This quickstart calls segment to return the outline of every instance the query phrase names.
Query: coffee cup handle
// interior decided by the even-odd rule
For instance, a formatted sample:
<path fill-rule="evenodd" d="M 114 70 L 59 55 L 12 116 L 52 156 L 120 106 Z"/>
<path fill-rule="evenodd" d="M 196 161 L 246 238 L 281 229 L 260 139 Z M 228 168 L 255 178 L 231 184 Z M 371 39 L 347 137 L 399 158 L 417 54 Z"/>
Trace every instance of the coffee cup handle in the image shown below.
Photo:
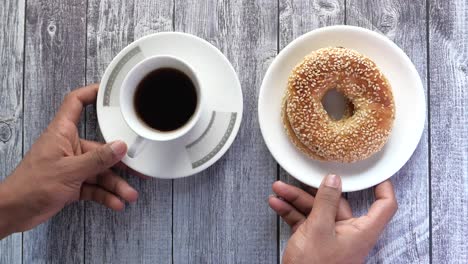
<path fill-rule="evenodd" d="M 143 150 L 144 146 L 142 143 L 146 140 L 143 137 L 139 136 L 136 137 L 136 138 L 130 146 L 127 152 L 127 154 L 130 158 L 134 158 Z"/>

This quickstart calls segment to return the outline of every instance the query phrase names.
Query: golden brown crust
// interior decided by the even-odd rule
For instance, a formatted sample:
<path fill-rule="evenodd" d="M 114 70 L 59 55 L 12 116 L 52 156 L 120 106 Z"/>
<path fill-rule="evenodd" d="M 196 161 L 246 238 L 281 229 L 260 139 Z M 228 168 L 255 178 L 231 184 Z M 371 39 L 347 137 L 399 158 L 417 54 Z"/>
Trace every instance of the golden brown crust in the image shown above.
<path fill-rule="evenodd" d="M 304 153 L 310 157 L 317 160 L 324 160 L 323 158 L 317 155 L 308 149 L 297 137 L 290 124 L 286 114 L 287 102 L 287 97 L 286 95 L 283 101 L 282 114 L 282 118 L 285 128 L 287 134 L 290 139 L 295 146 L 297 148 Z"/>
<path fill-rule="evenodd" d="M 385 77 L 371 60 L 353 50 L 342 48 L 325 48 L 313 52 L 305 58 L 303 62 L 294 69 L 289 79 L 288 89 L 283 106 L 282 117 L 285 128 L 289 137 L 295 146 L 311 158 L 328 161 L 351 162 L 362 160 L 370 156 L 381 149 L 386 142 L 390 133 L 394 118 L 394 103 L 390 85 Z M 354 109 L 346 112 L 352 112 L 352 116 L 337 120 L 332 120 L 323 107 L 322 100 L 327 91 L 335 88 L 345 95 L 351 102 Z"/>

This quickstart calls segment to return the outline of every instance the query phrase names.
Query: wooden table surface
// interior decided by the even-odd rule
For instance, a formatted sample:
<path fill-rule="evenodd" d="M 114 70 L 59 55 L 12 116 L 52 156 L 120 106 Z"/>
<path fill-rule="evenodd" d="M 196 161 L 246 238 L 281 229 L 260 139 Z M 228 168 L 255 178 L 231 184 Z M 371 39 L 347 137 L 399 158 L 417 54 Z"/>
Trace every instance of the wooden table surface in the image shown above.
<path fill-rule="evenodd" d="M 176 180 L 142 180 L 128 175 L 128 179 L 141 193 L 138 203 L 128 206 L 125 212 L 116 213 L 95 204 L 82 202 L 70 206 L 46 223 L 31 231 L 15 234 L 0 242 L 0 263 L 278 263 L 289 235 L 289 230 L 268 207 L 267 200 L 273 182 L 278 179 L 293 181 L 277 164 L 268 151 L 261 136 L 257 116 L 257 99 L 263 76 L 278 52 L 296 37 L 313 29 L 334 24 L 356 25 L 380 32 L 394 41 L 407 53 L 416 66 L 425 85 L 428 107 L 426 128 L 418 148 L 409 162 L 392 178 L 399 203 L 399 210 L 368 257 L 369 263 L 466 263 L 468 259 L 468 75 L 468 4 L 466 0 L 223 0 L 129 0 L 123 1 L 101 0 L 1 0 L 0 9 L 0 178 L 7 177 L 54 115 L 65 94 L 74 88 L 99 81 L 110 60 L 123 48 L 134 40 L 150 33 L 164 31 L 183 31 L 202 37 L 218 47 L 231 61 L 240 78 L 244 95 L 244 115 L 241 129 L 232 147 L 222 159 L 209 169 L 193 177 Z M 356 215 L 365 213 L 373 199 L 372 189 L 347 194 Z M 81 136 L 99 141 L 95 110 L 89 106 L 80 126 Z"/>

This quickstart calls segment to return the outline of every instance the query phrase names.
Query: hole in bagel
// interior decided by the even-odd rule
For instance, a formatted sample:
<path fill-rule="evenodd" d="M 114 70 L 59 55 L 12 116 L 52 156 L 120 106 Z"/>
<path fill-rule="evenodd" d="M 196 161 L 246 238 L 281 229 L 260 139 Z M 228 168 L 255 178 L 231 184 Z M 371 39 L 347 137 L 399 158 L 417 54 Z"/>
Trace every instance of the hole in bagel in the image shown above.
<path fill-rule="evenodd" d="M 354 110 L 354 106 L 346 96 L 335 88 L 327 91 L 322 100 L 322 104 L 328 115 L 334 120 L 340 120 L 352 116 Z"/>

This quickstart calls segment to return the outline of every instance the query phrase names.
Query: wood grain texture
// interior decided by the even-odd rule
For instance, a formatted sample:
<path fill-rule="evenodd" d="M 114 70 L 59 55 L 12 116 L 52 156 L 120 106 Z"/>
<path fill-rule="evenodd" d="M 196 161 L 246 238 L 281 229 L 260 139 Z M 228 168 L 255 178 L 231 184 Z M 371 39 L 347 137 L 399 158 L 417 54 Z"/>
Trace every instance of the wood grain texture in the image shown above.
<path fill-rule="evenodd" d="M 0 72 L 0 182 L 11 173 L 20 161 L 22 156 L 22 141 L 23 133 L 22 129 L 23 109 L 23 67 L 24 35 L 24 0 L 21 1 L 13 0 L 0 1 L 0 60 L 3 66 Z M 18 233 L 10 236 L 0 241 L 0 263 L 21 263 L 22 259 L 22 234 Z"/>
<path fill-rule="evenodd" d="M 86 0 L 72 0 L 64 2 L 59 0 L 51 1 L 42 0 L 27 2 L 26 19 L 25 77 L 24 102 L 24 148 L 26 152 L 52 119 L 61 103 L 65 94 L 74 88 L 83 86 L 85 74 L 85 17 Z M 23 245 L 24 263 L 83 263 L 83 216 L 82 205 L 75 204 L 66 208 L 52 219 L 29 232 L 25 232 Z M 81 132 L 84 126 L 80 125 Z"/>
<path fill-rule="evenodd" d="M 91 203 L 72 205 L 46 223 L 24 234 L 24 245 L 20 233 L 0 241 L 0 263 L 170 263 L 212 263 L 276 263 L 289 237 L 289 228 L 281 222 L 278 230 L 277 219 L 267 206 L 266 200 L 276 176 L 287 182 L 298 183 L 283 170 L 277 175 L 276 164 L 265 147 L 257 123 L 257 96 L 263 75 L 278 50 L 300 35 L 318 27 L 346 23 L 369 28 L 383 33 L 402 47 L 415 64 L 424 82 L 428 81 L 430 89 L 430 161 L 428 157 L 428 134 L 426 130 L 414 156 L 393 179 L 400 206 L 398 212 L 369 256 L 368 263 L 426 263 L 430 261 L 434 263 L 464 263 L 468 257 L 466 238 L 468 234 L 468 160 L 467 57 L 468 5 L 465 0 L 430 0 L 426 1 L 382 0 L 375 1 L 353 0 L 337 0 L 244 0 L 227 1 L 207 0 L 131 0 L 118 2 L 109 0 L 29 0 L 25 6 L 26 0 L 2 0 L 0 4 L 0 59 L 4 66 L 0 72 L 0 179 L 7 176 L 53 117 L 65 93 L 86 83 L 98 82 L 108 64 L 121 49 L 138 37 L 158 31 L 175 29 L 203 37 L 221 49 L 232 62 L 241 79 L 245 100 L 243 123 L 239 134 L 230 151 L 214 166 L 197 176 L 172 182 L 155 180 L 144 181 L 125 175 L 140 192 L 140 200 L 122 213 L 114 213 Z M 373 199 L 371 190 L 348 194 L 356 215 L 365 213 Z M 85 124 L 79 128 L 88 138 L 100 140 L 94 108 L 88 107 Z M 429 225 L 428 201 L 432 199 L 432 230 Z M 429 189 L 428 162 L 430 163 L 432 197 L 428 197 Z M 432 233 L 432 256 L 429 251 L 429 233 Z M 426 19 L 429 19 L 429 36 L 426 36 Z M 426 37 L 429 37 L 429 55 L 427 49 Z M 427 55 L 430 63 L 427 77 Z M 430 19 L 425 16 L 428 7 Z"/>
<path fill-rule="evenodd" d="M 130 184 L 138 190 L 140 195 L 136 204 L 128 205 L 124 212 L 113 212 L 98 205 L 89 203 L 85 205 L 85 263 L 171 263 L 172 237 L 171 229 L 172 221 L 172 182 L 167 180 L 142 180 L 136 177 L 124 174 Z M 172 18 L 173 4 L 172 0 L 160 0 L 156 1 L 146 0 L 120 1 L 122 2 L 90 0 L 88 11 L 87 83 L 99 82 L 106 68 L 113 58 L 122 49 L 136 39 L 151 33 L 162 31 L 170 31 L 173 27 Z M 95 140 L 103 140 L 99 134 L 95 111 L 92 107 L 87 110 L 87 138 Z"/>
<path fill-rule="evenodd" d="M 280 0 L 280 8 L 279 49 L 282 49 L 296 38 L 312 30 L 322 27 L 345 23 L 345 0 Z M 280 234 L 279 240 L 281 257 L 282 257 L 287 241 L 291 234 L 289 226 L 279 218 Z M 280 167 L 279 174 L 279 179 L 284 182 L 301 187 L 301 184 Z"/>
<path fill-rule="evenodd" d="M 257 115 L 257 106 L 258 92 L 263 76 L 276 53 L 277 41 L 277 2 L 269 0 L 204 1 L 192 0 L 177 0 L 175 11 L 176 31 L 184 31 L 204 38 L 219 48 L 229 58 L 240 78 L 244 96 L 244 114 L 241 128 L 233 145 L 223 158 L 210 168 L 196 176 L 174 181 L 174 232 L 174 263 L 275 263 L 277 259 L 277 226 L 276 217 L 267 205 L 267 198 L 271 191 L 271 185 L 276 178 L 276 164 L 267 150 L 260 133 Z"/>
<path fill-rule="evenodd" d="M 399 205 L 398 211 L 381 236 L 378 242 L 367 258 L 369 263 L 429 263 L 429 194 L 428 152 L 427 128 L 416 151 L 406 165 L 391 178 L 394 185 Z M 371 1 L 359 0 L 357 1 L 348 1 L 347 10 L 347 24 L 360 26 L 377 31 L 387 36 L 405 51 L 416 66 L 424 84 L 426 84 L 427 61 L 426 24 L 426 5 L 424 0 L 413 1 L 395 0 L 387 0 Z M 366 213 L 374 199 L 372 189 L 359 192 L 349 193 L 348 198 L 355 214 L 361 215 Z M 394 89 L 404 89 L 404 87 L 394 87 Z"/>
<path fill-rule="evenodd" d="M 467 238 L 468 234 L 468 127 L 468 90 L 468 3 L 464 0 L 449 1 L 437 0 L 430 0 L 430 23 L 430 99 L 431 163 L 432 213 L 432 257 L 433 263 L 466 263 L 468 256 Z"/>
<path fill-rule="evenodd" d="M 410 161 L 393 179 L 401 208 L 368 258 L 368 262 L 390 262 L 395 261 L 403 263 L 425 262 L 429 260 L 428 175 L 428 158 L 427 132 L 425 132 L 421 141 L 420 145 Z M 408 3 L 401 1 L 386 1 L 377 2 L 361 1 L 347 1 L 346 12 L 346 23 L 376 30 L 386 35 L 403 48 L 414 62 L 424 82 L 426 78 L 426 61 L 425 6 L 424 1 L 412 1 Z M 283 1 L 281 7 L 280 25 L 281 39 L 281 47 L 283 47 L 293 39 L 306 32 L 318 27 L 334 24 L 342 24 L 344 20 L 344 3 L 317 1 Z M 365 213 L 373 200 L 372 189 L 363 192 L 349 193 L 348 197 L 355 213 L 359 215 Z M 282 222 L 280 245 L 284 249 L 285 242 L 289 235 L 289 228 Z M 288 175 L 281 170 L 281 179 L 287 182 L 292 182 Z M 323 12 L 311 12 L 317 7 L 321 8 Z M 305 18 L 308 14 L 312 18 Z M 336 12 L 341 8 L 342 12 Z M 303 21 L 309 21 L 308 25 Z M 404 247 L 400 246 L 405 243 Z"/>

